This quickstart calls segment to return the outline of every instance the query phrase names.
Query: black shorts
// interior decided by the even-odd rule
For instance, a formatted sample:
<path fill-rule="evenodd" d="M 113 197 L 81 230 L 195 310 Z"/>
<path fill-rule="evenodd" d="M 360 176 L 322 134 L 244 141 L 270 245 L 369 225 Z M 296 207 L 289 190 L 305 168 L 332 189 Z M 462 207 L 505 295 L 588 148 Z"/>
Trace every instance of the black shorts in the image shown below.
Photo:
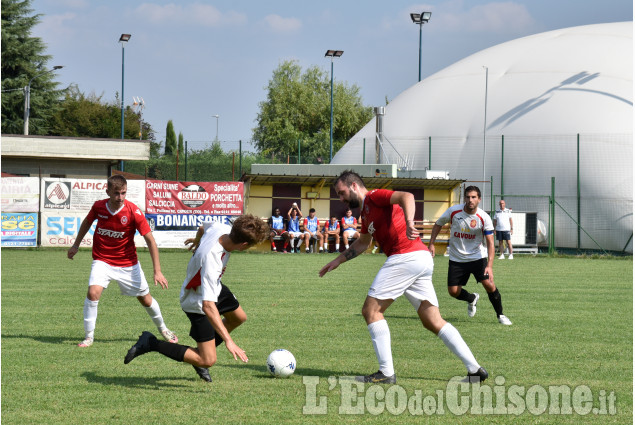
<path fill-rule="evenodd" d="M 185 312 L 191 323 L 190 335 L 197 343 L 202 342 L 206 342 L 215 339 L 215 330 L 211 323 L 205 314 Z M 216 305 L 220 315 L 236 310 L 239 307 L 239 303 L 229 288 L 221 283 L 221 291 Z"/>
<path fill-rule="evenodd" d="M 503 240 L 510 240 L 511 238 L 511 236 L 510 231 L 496 231 L 496 240 L 500 241 Z"/>
<path fill-rule="evenodd" d="M 489 276 L 485 276 L 484 272 L 488 262 L 488 258 L 481 258 L 483 259 L 467 262 L 457 262 L 450 260 L 448 270 L 448 286 L 465 286 L 469 279 L 470 275 L 474 275 L 477 281 L 480 282 L 489 278 Z"/>

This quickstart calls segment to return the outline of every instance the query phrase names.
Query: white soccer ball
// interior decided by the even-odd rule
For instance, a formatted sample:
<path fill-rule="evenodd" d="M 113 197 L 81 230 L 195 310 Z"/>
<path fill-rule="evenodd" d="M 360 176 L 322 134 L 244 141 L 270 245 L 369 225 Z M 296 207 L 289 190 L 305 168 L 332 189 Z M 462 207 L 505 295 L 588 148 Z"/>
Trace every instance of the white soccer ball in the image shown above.
<path fill-rule="evenodd" d="M 267 366 L 269 371 L 274 377 L 285 378 L 293 374 L 296 368 L 296 360 L 292 353 L 285 349 L 276 349 L 267 357 Z"/>

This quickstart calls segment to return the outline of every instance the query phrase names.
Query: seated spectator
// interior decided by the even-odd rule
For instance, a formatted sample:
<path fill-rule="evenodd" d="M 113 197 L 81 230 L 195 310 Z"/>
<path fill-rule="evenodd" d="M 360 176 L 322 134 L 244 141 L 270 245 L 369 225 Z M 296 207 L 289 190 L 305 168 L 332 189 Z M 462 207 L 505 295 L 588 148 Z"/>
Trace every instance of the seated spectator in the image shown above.
<path fill-rule="evenodd" d="M 294 203 L 288 212 L 288 236 L 290 244 L 290 249 L 292 253 L 299 253 L 304 234 L 300 229 L 301 220 L 303 216 L 297 204 L 298 203 Z"/>
<path fill-rule="evenodd" d="M 322 253 L 324 252 L 324 241 L 322 232 L 320 231 L 319 222 L 318 218 L 315 215 L 315 209 L 311 208 L 309 211 L 309 216 L 304 219 L 303 227 L 305 244 L 306 253 L 310 253 L 310 241 L 313 237 L 319 244 L 319 252 Z"/>
<path fill-rule="evenodd" d="M 354 239 L 359 237 L 360 235 L 357 229 L 357 222 L 356 218 L 352 215 L 352 211 L 350 208 L 346 210 L 345 216 L 342 219 L 342 228 L 343 230 L 342 235 L 345 247 L 345 249 L 349 249 L 349 239 Z"/>
<path fill-rule="evenodd" d="M 284 239 L 283 253 L 287 253 L 288 241 L 288 233 L 286 230 L 286 221 L 283 216 L 280 215 L 280 209 L 276 207 L 273 212 L 273 215 L 267 220 L 271 230 L 270 235 L 270 239 L 272 251 L 276 252 L 277 250 L 276 245 L 274 239 L 277 236 L 282 236 Z"/>
<path fill-rule="evenodd" d="M 332 216 L 330 221 L 325 224 L 323 231 L 326 247 L 326 248 L 330 253 L 329 237 L 333 236 L 335 240 L 335 252 L 339 252 L 340 242 L 340 227 L 339 222 L 336 216 Z"/>

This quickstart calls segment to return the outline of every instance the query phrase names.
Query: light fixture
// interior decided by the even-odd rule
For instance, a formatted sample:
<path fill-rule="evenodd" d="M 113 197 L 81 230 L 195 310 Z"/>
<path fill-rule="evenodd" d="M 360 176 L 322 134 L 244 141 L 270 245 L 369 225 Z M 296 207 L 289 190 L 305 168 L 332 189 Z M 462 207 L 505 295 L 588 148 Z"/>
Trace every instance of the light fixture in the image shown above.
<path fill-rule="evenodd" d="M 333 162 L 332 161 L 333 153 L 333 58 L 337 58 L 341 57 L 344 52 L 341 50 L 326 50 L 325 57 L 331 57 L 331 91 L 330 95 L 331 99 L 330 118 L 330 134 L 329 138 L 330 144 L 330 150 L 329 163 Z"/>

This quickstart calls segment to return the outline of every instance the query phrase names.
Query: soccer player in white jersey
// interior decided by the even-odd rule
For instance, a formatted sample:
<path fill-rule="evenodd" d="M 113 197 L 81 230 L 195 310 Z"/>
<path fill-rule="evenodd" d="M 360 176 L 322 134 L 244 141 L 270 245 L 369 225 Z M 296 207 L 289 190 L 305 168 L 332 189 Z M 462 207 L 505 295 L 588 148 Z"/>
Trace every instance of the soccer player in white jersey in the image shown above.
<path fill-rule="evenodd" d="M 450 251 L 448 273 L 448 291 L 451 296 L 468 303 L 468 316 L 473 317 L 476 312 L 476 307 L 479 297 L 479 293 L 469 293 L 463 288 L 468 282 L 470 275 L 474 275 L 477 281 L 481 283 L 485 289 L 499 321 L 504 326 L 513 324 L 503 313 L 501 296 L 494 282 L 494 276 L 492 267 L 495 253 L 495 248 L 493 235 L 494 229 L 490 216 L 479 207 L 481 196 L 480 188 L 473 186 L 468 186 L 464 192 L 465 203 L 448 208 L 437 221 L 432 230 L 428 247 L 433 257 L 435 253 L 434 243 L 443 225 L 450 223 L 450 236 L 449 245 Z"/>
<path fill-rule="evenodd" d="M 496 232 L 496 239 L 498 240 L 500 256 L 499 259 L 504 259 L 504 242 L 506 242 L 509 252 L 508 260 L 513 260 L 513 247 L 511 241 L 511 236 L 513 233 L 513 227 L 512 210 L 506 207 L 505 201 L 501 199 L 499 203 L 500 209 L 496 211 L 494 219 L 494 224 Z"/>
<path fill-rule="evenodd" d="M 182 286 L 180 296 L 180 304 L 191 323 L 190 336 L 198 343 L 196 348 L 178 344 L 167 344 L 157 339 L 152 333 L 144 331 L 125 356 L 123 363 L 127 364 L 135 358 L 146 353 L 154 351 L 174 360 L 191 364 L 202 379 L 211 382 L 208 368 L 215 364 L 217 357 L 216 347 L 224 341 L 227 349 L 236 361 L 239 357 L 244 362 L 248 361 L 247 354 L 230 338 L 230 332 L 246 320 L 246 314 L 229 288 L 221 283 L 221 279 L 232 251 L 242 251 L 266 239 L 269 232 L 268 226 L 259 218 L 252 215 L 242 215 L 235 220 L 231 226 L 223 223 L 207 222 L 199 228 L 196 237 L 185 241 L 195 251 L 187 266 L 186 277 Z"/>
<path fill-rule="evenodd" d="M 376 383 L 395 383 L 396 379 L 391 350 L 391 334 L 383 314 L 396 298 L 404 294 L 416 311 L 424 327 L 439 337 L 443 342 L 464 364 L 469 375 L 483 382 L 489 375 L 479 364 L 456 328 L 442 318 L 439 311 L 437 298 L 432 283 L 433 260 L 414 225 L 415 202 L 412 193 L 379 189 L 368 191 L 359 175 L 351 171 L 344 171 L 335 182 L 334 188 L 341 201 L 347 203 L 352 209 L 362 205 L 362 225 L 360 237 L 345 251 L 319 271 L 320 278 L 343 263 L 366 251 L 374 237 L 388 257 L 371 285 L 362 310 L 379 364 L 379 371 L 370 375 L 356 377 L 358 381 Z"/>
<path fill-rule="evenodd" d="M 71 261 L 77 253 L 81 242 L 96 219 L 97 222 L 93 238 L 93 247 L 92 252 L 93 260 L 83 312 L 84 320 L 85 339 L 77 345 L 83 348 L 92 346 L 94 339 L 94 334 L 99 302 L 102 293 L 112 279 L 118 282 L 121 294 L 136 297 L 144 307 L 161 334 L 168 341 L 174 343 L 178 342 L 177 336 L 168 329 L 164 322 L 158 302 L 150 295 L 148 284 L 138 261 L 134 238 L 136 230 L 145 238 L 153 264 L 155 285 L 160 284 L 163 289 L 168 289 L 168 283 L 161 271 L 158 249 L 149 226 L 143 214 L 137 206 L 126 199 L 127 189 L 127 181 L 122 175 L 115 175 L 108 178 L 106 192 L 110 199 L 96 201 L 80 226 L 75 244 L 68 249 L 67 256 Z"/>

